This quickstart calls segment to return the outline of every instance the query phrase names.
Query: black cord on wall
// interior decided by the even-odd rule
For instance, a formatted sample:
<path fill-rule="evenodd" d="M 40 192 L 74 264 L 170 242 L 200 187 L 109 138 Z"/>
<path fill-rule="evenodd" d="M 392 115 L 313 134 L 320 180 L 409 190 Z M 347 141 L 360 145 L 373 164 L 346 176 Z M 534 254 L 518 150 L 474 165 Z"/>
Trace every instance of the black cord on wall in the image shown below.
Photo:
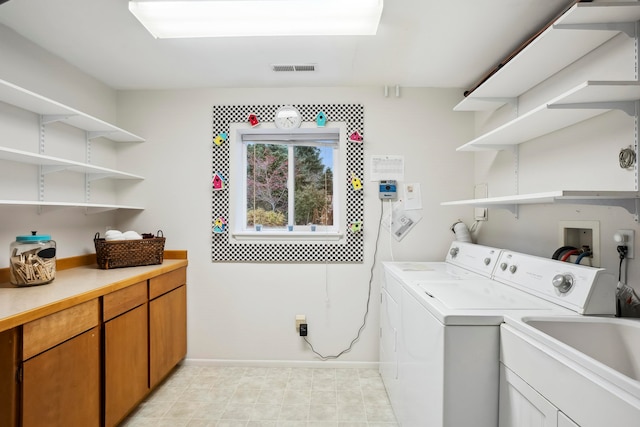
<path fill-rule="evenodd" d="M 380 203 L 380 215 L 376 237 L 373 257 L 368 285 L 368 294 L 366 304 L 366 309 L 363 317 L 363 321 L 359 329 L 355 338 L 351 342 L 349 346 L 335 355 L 324 355 L 315 350 L 313 346 L 306 336 L 303 337 L 304 341 L 308 344 L 312 352 L 323 360 L 337 359 L 338 358 L 352 349 L 354 345 L 360 338 L 362 332 L 366 325 L 371 297 L 372 285 L 374 270 L 376 263 L 380 233 L 382 225 L 383 211 L 383 202 L 381 198 Z"/>

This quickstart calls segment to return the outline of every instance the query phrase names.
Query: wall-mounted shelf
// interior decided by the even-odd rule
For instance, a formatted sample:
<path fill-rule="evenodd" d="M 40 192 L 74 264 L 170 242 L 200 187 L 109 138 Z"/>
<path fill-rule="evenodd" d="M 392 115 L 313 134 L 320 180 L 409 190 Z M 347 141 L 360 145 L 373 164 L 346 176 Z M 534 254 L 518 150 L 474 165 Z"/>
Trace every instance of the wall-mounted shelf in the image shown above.
<path fill-rule="evenodd" d="M 43 167 L 42 172 L 46 174 L 62 171 L 69 171 L 88 174 L 90 181 L 107 178 L 112 179 L 123 179 L 140 180 L 145 179 L 140 176 L 120 171 L 93 165 L 60 158 L 17 150 L 5 147 L 0 147 L 0 159 L 21 163 L 37 165 Z"/>
<path fill-rule="evenodd" d="M 517 218 L 518 212 L 518 206 L 528 204 L 581 204 L 611 206 L 618 206 L 623 208 L 635 216 L 637 222 L 640 205 L 640 193 L 636 191 L 581 191 L 559 190 L 548 192 L 478 199 L 474 199 L 446 202 L 440 203 L 444 206 L 471 206 L 481 208 L 494 208 L 505 209 L 513 213 Z"/>
<path fill-rule="evenodd" d="M 0 200 L 0 205 L 21 206 L 32 206 L 42 208 L 48 207 L 55 208 L 85 208 L 87 213 L 98 213 L 113 210 L 118 210 L 122 209 L 129 210 L 143 210 L 143 207 L 122 205 L 92 203 L 76 202 L 55 202 L 35 201 L 13 200 Z"/>
<path fill-rule="evenodd" d="M 493 111 L 508 102 L 514 102 L 517 97 L 620 33 L 628 34 L 632 38 L 635 34 L 635 23 L 640 20 L 640 2 L 627 1 L 602 3 L 580 2 L 572 7 L 515 56 L 503 64 L 501 68 L 474 90 L 462 101 L 454 107 L 454 111 Z"/>
<path fill-rule="evenodd" d="M 142 210 L 142 207 L 91 202 L 91 183 L 99 179 L 142 180 L 143 177 L 126 172 L 69 159 L 50 156 L 44 154 L 46 127 L 51 123 L 62 123 L 85 131 L 84 139 L 76 137 L 82 144 L 83 154 L 87 159 L 91 158 L 91 141 L 96 138 L 103 138 L 116 142 L 144 142 L 143 138 L 99 119 L 23 88 L 0 79 L 0 101 L 35 114 L 39 117 L 39 153 L 31 152 L 0 146 L 0 159 L 13 162 L 38 166 L 38 201 L 10 200 L 0 200 L 0 205 L 23 206 L 35 206 L 39 208 L 63 208 L 74 207 L 84 208 L 87 213 L 96 213 L 118 209 L 135 210 Z M 85 175 L 83 191 L 85 202 L 45 201 L 45 177 L 50 174 L 62 171 L 68 171 Z M 68 199 L 76 199 L 78 194 L 70 195 L 74 190 L 71 186 L 63 190 L 69 190 Z"/>
<path fill-rule="evenodd" d="M 6 81 L 0 79 L 0 101 L 4 102 L 37 114 L 41 116 L 43 123 L 62 122 L 74 127 L 87 131 L 88 138 L 102 137 L 117 142 L 144 142 L 143 138 L 82 112 L 25 89 Z"/>
<path fill-rule="evenodd" d="M 564 128 L 612 110 L 619 109 L 630 115 L 636 115 L 636 101 L 640 100 L 640 83 L 635 81 L 587 81 L 542 105 L 478 137 L 457 149 L 459 151 L 501 150 L 513 145 L 517 145 L 533 139 Z"/>

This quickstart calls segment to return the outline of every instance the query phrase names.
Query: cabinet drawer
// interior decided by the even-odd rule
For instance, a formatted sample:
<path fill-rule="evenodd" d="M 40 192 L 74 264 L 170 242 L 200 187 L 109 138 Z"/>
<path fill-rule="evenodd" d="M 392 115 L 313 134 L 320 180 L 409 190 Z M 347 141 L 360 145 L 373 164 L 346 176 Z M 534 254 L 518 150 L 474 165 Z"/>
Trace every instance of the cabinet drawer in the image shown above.
<path fill-rule="evenodd" d="M 144 304 L 147 300 L 147 286 L 146 281 L 144 281 L 106 295 L 103 298 L 103 321 L 107 321 L 140 305 Z"/>
<path fill-rule="evenodd" d="M 97 298 L 36 320 L 23 325 L 23 359 L 25 360 L 59 344 L 92 328 L 99 324 L 99 303 Z"/>
<path fill-rule="evenodd" d="M 186 267 L 178 269 L 153 278 L 149 279 L 149 300 L 153 299 L 178 287 L 186 284 Z"/>

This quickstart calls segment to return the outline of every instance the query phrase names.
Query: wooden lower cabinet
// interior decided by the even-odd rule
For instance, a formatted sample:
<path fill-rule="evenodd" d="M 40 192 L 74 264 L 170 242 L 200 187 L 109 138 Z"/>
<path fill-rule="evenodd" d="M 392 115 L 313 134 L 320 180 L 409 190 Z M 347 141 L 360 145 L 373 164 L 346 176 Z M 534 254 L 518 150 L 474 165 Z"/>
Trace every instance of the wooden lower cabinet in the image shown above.
<path fill-rule="evenodd" d="M 104 325 L 104 374 L 105 427 L 115 426 L 145 397 L 149 390 L 148 373 L 148 320 L 147 303 L 108 321 Z"/>
<path fill-rule="evenodd" d="M 13 427 L 17 426 L 18 418 L 18 395 L 17 374 L 20 362 L 19 355 L 19 331 L 17 327 L 6 331 L 0 332 L 0 427 Z"/>
<path fill-rule="evenodd" d="M 22 398 L 22 427 L 82 426 L 87 427 L 100 427 L 100 328 L 96 327 L 23 362 Z"/>
<path fill-rule="evenodd" d="M 152 389 L 185 357 L 187 348 L 186 327 L 186 285 L 183 285 L 154 299 L 149 302 L 149 317 L 150 385 Z"/>
<path fill-rule="evenodd" d="M 64 309 L 0 333 L 0 427 L 113 427 L 119 425 L 151 391 L 186 356 L 186 267 L 182 267 Z"/>

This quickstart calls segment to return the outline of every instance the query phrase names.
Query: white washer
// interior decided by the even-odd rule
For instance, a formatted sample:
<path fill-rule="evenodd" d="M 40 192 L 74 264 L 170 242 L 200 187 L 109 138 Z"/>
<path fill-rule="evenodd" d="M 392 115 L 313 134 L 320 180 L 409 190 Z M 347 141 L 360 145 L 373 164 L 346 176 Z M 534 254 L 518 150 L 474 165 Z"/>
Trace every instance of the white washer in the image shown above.
<path fill-rule="evenodd" d="M 493 427 L 498 426 L 499 376 L 499 327 L 505 315 L 512 312 L 561 315 L 596 314 L 614 314 L 615 277 L 605 274 L 604 270 L 556 261 L 483 246 L 453 242 L 444 263 L 384 263 L 385 276 L 381 299 L 380 371 L 399 423 L 407 427 L 433 426 L 454 427 L 464 426 Z M 557 291 L 560 286 L 569 281 L 573 283 L 566 293 Z M 485 264 L 492 271 L 478 270 L 478 264 Z M 558 287 L 552 285 L 555 277 Z"/>

